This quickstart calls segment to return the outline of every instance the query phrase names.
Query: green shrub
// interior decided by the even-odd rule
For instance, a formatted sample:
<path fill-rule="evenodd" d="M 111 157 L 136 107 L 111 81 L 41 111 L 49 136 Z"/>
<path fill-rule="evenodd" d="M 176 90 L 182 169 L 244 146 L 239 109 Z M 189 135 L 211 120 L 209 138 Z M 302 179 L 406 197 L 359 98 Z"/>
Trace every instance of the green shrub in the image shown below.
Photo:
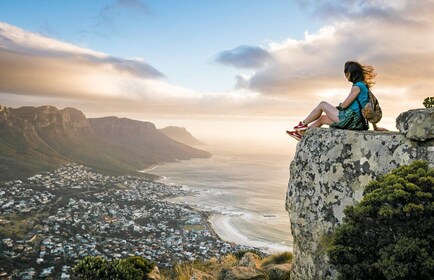
<path fill-rule="evenodd" d="M 331 244 L 328 250 L 330 261 L 340 273 L 342 279 L 431 279 L 434 274 L 434 259 L 433 254 L 434 234 L 434 168 L 429 168 L 427 162 L 416 161 L 408 166 L 402 166 L 383 176 L 377 181 L 372 181 L 365 190 L 364 197 L 358 205 L 345 208 L 345 217 L 341 226 L 333 233 Z"/>
<path fill-rule="evenodd" d="M 430 108 L 434 107 L 434 97 L 427 97 L 426 99 L 425 97 L 423 104 L 425 107 L 426 108 Z"/>
<path fill-rule="evenodd" d="M 100 257 L 94 257 L 88 256 L 79 262 L 73 269 L 73 275 L 75 279 L 91 280 L 98 279 L 128 280 L 143 279 L 148 279 L 146 275 L 154 269 L 155 264 L 149 262 L 144 258 L 135 256 L 120 260 L 116 259 L 111 261 L 106 260 Z"/>

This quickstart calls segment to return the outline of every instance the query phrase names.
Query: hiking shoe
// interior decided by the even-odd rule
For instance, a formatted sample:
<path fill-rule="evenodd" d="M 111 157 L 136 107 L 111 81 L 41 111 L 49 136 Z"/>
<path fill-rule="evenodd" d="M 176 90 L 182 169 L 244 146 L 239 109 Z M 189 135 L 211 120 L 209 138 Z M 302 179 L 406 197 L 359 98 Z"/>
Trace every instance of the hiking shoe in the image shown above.
<path fill-rule="evenodd" d="M 291 137 L 297 140 L 298 141 L 300 141 L 302 137 L 302 135 L 301 135 L 296 131 L 286 131 L 287 134 Z"/>
<path fill-rule="evenodd" d="M 293 128 L 295 129 L 293 130 L 299 131 L 303 131 L 309 128 L 308 127 L 307 125 L 302 123 L 303 122 L 299 122 L 299 124 Z"/>

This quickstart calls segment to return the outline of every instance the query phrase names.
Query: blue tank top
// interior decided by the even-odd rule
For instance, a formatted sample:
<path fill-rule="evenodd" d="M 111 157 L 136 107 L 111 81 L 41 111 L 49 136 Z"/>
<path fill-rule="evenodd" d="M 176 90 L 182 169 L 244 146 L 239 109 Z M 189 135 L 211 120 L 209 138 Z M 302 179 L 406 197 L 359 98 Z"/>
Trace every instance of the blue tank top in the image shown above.
<path fill-rule="evenodd" d="M 368 89 L 364 82 L 358 82 L 352 85 L 354 86 L 358 86 L 360 89 L 360 91 L 356 99 L 351 103 L 349 107 L 355 112 L 360 112 L 361 108 L 359 106 L 357 102 L 357 98 L 358 99 L 362 107 L 363 108 L 367 103 L 369 99 Z"/>

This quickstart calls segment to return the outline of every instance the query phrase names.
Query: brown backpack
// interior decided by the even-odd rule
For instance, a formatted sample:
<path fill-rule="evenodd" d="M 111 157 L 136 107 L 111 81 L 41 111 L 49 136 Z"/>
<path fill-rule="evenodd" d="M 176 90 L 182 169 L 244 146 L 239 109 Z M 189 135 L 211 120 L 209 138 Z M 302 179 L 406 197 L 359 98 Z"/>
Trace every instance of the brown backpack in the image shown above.
<path fill-rule="evenodd" d="M 365 120 L 373 124 L 375 129 L 375 124 L 379 122 L 381 120 L 382 116 L 382 110 L 377 99 L 369 88 L 367 85 L 369 99 L 365 106 L 361 108 L 362 107 L 357 97 L 357 101 L 361 110 L 362 115 Z"/>

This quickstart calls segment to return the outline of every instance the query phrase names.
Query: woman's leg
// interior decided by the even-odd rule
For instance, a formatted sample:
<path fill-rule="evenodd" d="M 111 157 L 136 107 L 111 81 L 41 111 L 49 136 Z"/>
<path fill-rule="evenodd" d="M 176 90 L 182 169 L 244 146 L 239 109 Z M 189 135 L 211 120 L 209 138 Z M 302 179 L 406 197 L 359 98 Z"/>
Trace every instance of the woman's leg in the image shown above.
<path fill-rule="evenodd" d="M 308 124 L 316 120 L 319 120 L 323 112 L 325 113 L 328 118 L 326 119 L 322 119 L 322 124 L 329 124 L 329 122 L 333 123 L 339 121 L 339 116 L 338 118 L 339 111 L 337 108 L 330 104 L 324 101 L 321 101 L 306 118 L 303 122 L 304 124 Z"/>
<path fill-rule="evenodd" d="M 325 124 L 330 125 L 336 122 L 330 119 L 327 115 L 322 115 L 322 116 L 312 123 L 309 127 L 320 127 Z"/>

